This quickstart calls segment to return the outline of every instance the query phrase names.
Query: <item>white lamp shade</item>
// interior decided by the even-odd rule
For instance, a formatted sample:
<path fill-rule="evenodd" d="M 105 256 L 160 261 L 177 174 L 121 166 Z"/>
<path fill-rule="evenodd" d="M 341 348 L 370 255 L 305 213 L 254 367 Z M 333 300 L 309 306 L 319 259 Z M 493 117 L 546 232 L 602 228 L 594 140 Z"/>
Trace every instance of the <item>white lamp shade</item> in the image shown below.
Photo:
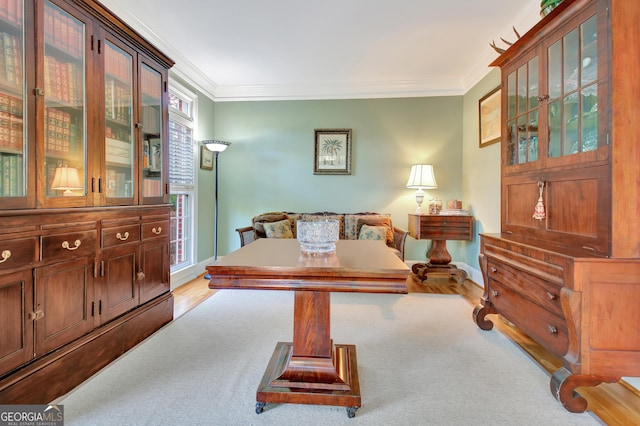
<path fill-rule="evenodd" d="M 428 189 L 433 189 L 437 188 L 437 185 L 434 173 L 433 165 L 425 165 L 421 164 L 419 165 L 412 165 L 409 178 L 407 182 L 407 188 Z"/>
<path fill-rule="evenodd" d="M 78 190 L 83 188 L 80 182 L 77 168 L 62 166 L 56 168 L 53 180 L 51 186 L 52 189 L 57 190 Z"/>
<path fill-rule="evenodd" d="M 207 149 L 213 152 L 223 152 L 230 144 L 231 143 L 223 141 L 215 140 L 205 140 L 201 142 L 207 147 Z"/>

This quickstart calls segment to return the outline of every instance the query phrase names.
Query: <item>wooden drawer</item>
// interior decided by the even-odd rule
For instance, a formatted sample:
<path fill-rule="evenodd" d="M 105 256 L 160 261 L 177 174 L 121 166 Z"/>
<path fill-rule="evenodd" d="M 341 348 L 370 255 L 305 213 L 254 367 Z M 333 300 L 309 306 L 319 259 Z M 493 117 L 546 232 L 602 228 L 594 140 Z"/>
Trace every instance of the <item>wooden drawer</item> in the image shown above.
<path fill-rule="evenodd" d="M 472 238 L 472 224 L 473 216 L 421 215 L 415 215 L 409 214 L 409 234 L 416 239 L 462 240 L 470 241 Z"/>
<path fill-rule="evenodd" d="M 155 222 L 142 223 L 142 240 L 144 241 L 157 238 L 165 237 L 169 237 L 169 221 L 153 221 Z"/>
<path fill-rule="evenodd" d="M 561 287 L 540 278 L 534 275 L 493 258 L 488 257 L 487 266 L 487 275 L 490 280 L 493 280 L 510 289 L 551 312 L 559 316 L 563 316 L 562 308 L 560 302 L 560 293 Z"/>
<path fill-rule="evenodd" d="M 1 241 L 0 242 L 0 271 L 15 268 L 32 264 L 38 260 L 37 253 L 37 237 L 29 237 L 25 238 Z"/>
<path fill-rule="evenodd" d="M 135 243 L 140 241 L 140 236 L 141 232 L 139 223 L 134 225 L 123 225 L 110 227 L 102 229 L 102 248 L 110 247 L 134 242 Z"/>
<path fill-rule="evenodd" d="M 77 258 L 83 256 L 93 255 L 96 251 L 97 230 L 89 230 L 80 232 L 68 232 L 61 234 L 46 235 L 41 237 L 41 260 L 44 262 L 57 261 Z"/>
<path fill-rule="evenodd" d="M 567 351 L 569 342 L 566 323 L 562 318 L 555 315 L 505 286 L 489 278 L 489 299 L 498 311 L 502 315 L 551 352 L 558 356 L 564 355 Z"/>

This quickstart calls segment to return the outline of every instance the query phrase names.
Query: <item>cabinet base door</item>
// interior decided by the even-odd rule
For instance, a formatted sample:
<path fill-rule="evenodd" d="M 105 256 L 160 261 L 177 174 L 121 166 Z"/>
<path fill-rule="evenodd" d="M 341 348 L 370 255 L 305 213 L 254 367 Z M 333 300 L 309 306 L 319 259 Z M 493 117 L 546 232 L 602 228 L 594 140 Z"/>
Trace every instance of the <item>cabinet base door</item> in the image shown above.
<path fill-rule="evenodd" d="M 140 305 L 160 295 L 169 291 L 170 286 L 167 272 L 169 269 L 168 244 L 165 240 L 160 242 L 148 243 L 141 245 L 141 270 L 144 276 L 139 282 L 140 296 Z"/>
<path fill-rule="evenodd" d="M 35 277 L 36 281 L 35 312 L 38 313 L 35 322 L 35 351 L 37 356 L 44 354 L 89 332 L 93 327 L 93 274 L 93 260 L 89 258 L 81 258 L 36 269 Z"/>
<path fill-rule="evenodd" d="M 98 300 L 99 308 L 100 322 L 103 323 L 119 316 L 134 308 L 138 305 L 138 286 L 135 275 L 137 246 L 135 245 L 128 246 L 109 249 L 104 251 L 102 257 L 103 276 L 100 284 L 97 288 L 99 301 Z"/>
<path fill-rule="evenodd" d="M 28 361 L 33 357 L 33 324 L 28 314 L 33 311 L 33 287 L 32 274 L 30 270 L 11 274 L 0 277 L 0 376 Z"/>

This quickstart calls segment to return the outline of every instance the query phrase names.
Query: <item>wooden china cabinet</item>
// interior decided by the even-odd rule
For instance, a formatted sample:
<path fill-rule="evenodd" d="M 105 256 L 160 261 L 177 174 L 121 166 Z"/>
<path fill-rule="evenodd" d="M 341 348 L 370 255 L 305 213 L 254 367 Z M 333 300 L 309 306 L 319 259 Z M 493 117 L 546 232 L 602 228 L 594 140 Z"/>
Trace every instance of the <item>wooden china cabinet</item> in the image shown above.
<path fill-rule="evenodd" d="M 488 331 L 493 325 L 485 316 L 494 312 L 502 315 L 551 352 L 562 358 L 563 366 L 551 378 L 551 391 L 569 411 L 580 412 L 586 409 L 586 401 L 573 391 L 578 387 L 618 381 L 624 376 L 640 376 L 640 190 L 640 109 L 637 104 L 640 93 L 640 81 L 632 74 L 640 67 L 640 2 L 621 0 L 565 0 L 491 64 L 502 69 L 501 234 L 481 236 L 480 262 L 485 282 L 484 296 L 473 314 L 478 326 Z"/>
<path fill-rule="evenodd" d="M 173 300 L 169 286 L 169 214 L 167 174 L 167 77 L 173 62 L 94 0 L 5 0 L 0 3 L 0 403 L 46 403 L 61 396 L 173 318 Z"/>

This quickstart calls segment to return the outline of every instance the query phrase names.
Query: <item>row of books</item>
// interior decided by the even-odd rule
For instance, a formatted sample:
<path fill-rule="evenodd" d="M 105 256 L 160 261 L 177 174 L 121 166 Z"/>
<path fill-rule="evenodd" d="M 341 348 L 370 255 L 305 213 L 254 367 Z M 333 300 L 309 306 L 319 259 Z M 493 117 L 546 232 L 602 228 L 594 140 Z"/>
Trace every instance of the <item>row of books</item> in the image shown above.
<path fill-rule="evenodd" d="M 0 0 L 0 17 L 7 21 L 11 23 L 22 25 L 23 20 L 24 0 Z"/>
<path fill-rule="evenodd" d="M 118 84 L 115 84 L 115 80 L 109 80 L 105 82 L 105 112 L 106 118 L 128 124 L 131 122 L 132 110 L 131 106 L 132 102 L 132 95 L 130 87 L 126 88 Z"/>
<path fill-rule="evenodd" d="M 163 192 L 162 189 L 162 183 L 161 179 L 154 179 L 145 178 L 143 181 L 143 193 L 145 197 L 154 196 L 161 196 Z"/>
<path fill-rule="evenodd" d="M 76 105 L 82 103 L 81 88 L 79 85 L 83 80 L 81 74 L 81 70 L 76 67 L 76 64 L 69 62 L 61 62 L 50 56 L 45 56 L 44 67 L 44 83 L 45 95 L 50 98 Z"/>
<path fill-rule="evenodd" d="M 45 151 L 49 154 L 68 154 L 71 150 L 72 144 L 78 136 L 77 125 L 72 122 L 72 116 L 67 112 L 54 108 L 45 108 Z"/>
<path fill-rule="evenodd" d="M 0 33 L 0 81 L 11 86 L 21 86 L 23 81 L 23 51 L 20 39 L 15 35 L 4 32 Z"/>
<path fill-rule="evenodd" d="M 10 154 L 6 153 L 0 153 L 0 196 L 4 197 L 19 196 L 24 196 L 23 181 L 24 183 L 23 168 L 23 155 Z"/>
<path fill-rule="evenodd" d="M 84 48 L 84 38 L 83 24 L 70 15 L 61 10 L 56 7 L 45 7 L 45 42 L 50 45 L 74 57 L 78 58 L 82 57 Z"/>
<path fill-rule="evenodd" d="M 161 91 L 162 87 L 161 83 L 160 74 L 149 70 L 144 67 L 143 66 L 140 80 L 142 93 L 155 99 L 159 102 L 161 98 Z"/>
<path fill-rule="evenodd" d="M 162 156 L 161 143 L 160 139 L 153 139 L 149 140 L 145 139 L 143 143 L 143 168 L 147 169 L 156 170 L 161 169 L 162 165 Z"/>
<path fill-rule="evenodd" d="M 7 148 L 16 152 L 22 152 L 24 141 L 23 104 L 22 99 L 2 93 L 0 93 L 0 147 Z"/>
<path fill-rule="evenodd" d="M 130 87 L 132 78 L 132 57 L 127 54 L 121 53 L 114 48 L 107 45 L 106 50 L 105 60 L 106 74 L 116 79 Z"/>
<path fill-rule="evenodd" d="M 157 135 L 160 134 L 161 117 L 161 113 L 159 107 L 143 106 L 142 110 L 142 114 L 143 132 L 147 134 L 153 134 Z"/>
<path fill-rule="evenodd" d="M 114 169 L 107 169 L 107 197 L 132 197 L 132 183 L 131 178 L 127 179 L 127 175 Z"/>
<path fill-rule="evenodd" d="M 105 126 L 105 137 L 108 139 L 114 139 L 122 142 L 126 142 L 130 143 L 132 138 L 131 129 L 127 128 L 113 128 L 109 126 Z"/>

